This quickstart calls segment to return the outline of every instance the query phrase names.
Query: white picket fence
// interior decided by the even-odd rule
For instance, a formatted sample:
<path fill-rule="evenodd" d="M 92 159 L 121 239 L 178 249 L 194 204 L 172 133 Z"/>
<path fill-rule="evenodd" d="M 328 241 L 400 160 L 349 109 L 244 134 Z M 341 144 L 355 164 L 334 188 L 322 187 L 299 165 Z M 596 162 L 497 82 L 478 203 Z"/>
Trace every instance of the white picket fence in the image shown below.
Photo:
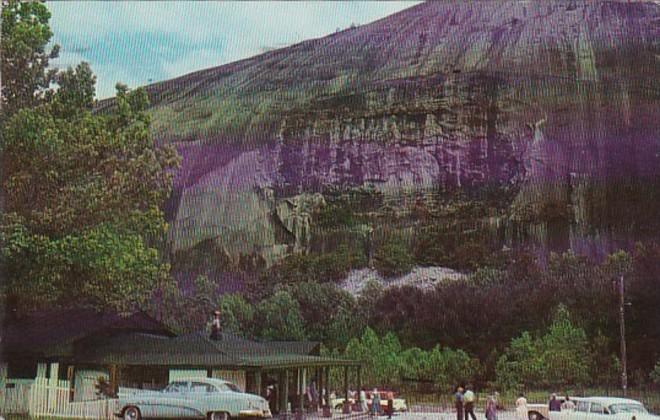
<path fill-rule="evenodd" d="M 27 414 L 29 405 L 30 395 L 33 380 L 28 382 L 17 382 L 8 384 L 0 390 L 0 413 L 7 414 Z"/>
<path fill-rule="evenodd" d="M 89 418 L 106 420 L 115 419 L 114 414 L 118 408 L 118 399 L 104 399 L 89 401 L 71 402 L 71 389 L 69 381 L 57 381 L 57 384 L 50 384 L 46 378 L 39 378 L 30 384 L 15 384 L 10 388 L 5 388 L 0 394 L 0 414 L 27 414 L 32 417 L 42 417 Z"/>

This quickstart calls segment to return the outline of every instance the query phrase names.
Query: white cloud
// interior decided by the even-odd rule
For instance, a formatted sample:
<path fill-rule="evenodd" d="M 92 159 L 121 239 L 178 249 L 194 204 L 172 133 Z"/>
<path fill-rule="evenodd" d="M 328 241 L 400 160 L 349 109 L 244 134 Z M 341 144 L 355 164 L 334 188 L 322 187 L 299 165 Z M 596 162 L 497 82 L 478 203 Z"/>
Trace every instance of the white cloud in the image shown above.
<path fill-rule="evenodd" d="M 99 97 L 105 97 L 114 94 L 114 84 L 119 81 L 133 85 L 168 79 L 201 69 L 219 65 L 261 53 L 265 48 L 286 46 L 307 39 L 320 37 L 334 32 L 336 28 L 346 28 L 352 23 L 366 23 L 411 6 L 418 2 L 321 2 L 317 1 L 299 2 L 190 2 L 186 1 L 148 2 L 120 1 L 111 2 L 70 1 L 47 3 L 52 13 L 51 25 L 55 34 L 54 41 L 62 45 L 62 57 L 58 62 L 73 66 L 78 61 L 89 61 L 97 75 Z"/>

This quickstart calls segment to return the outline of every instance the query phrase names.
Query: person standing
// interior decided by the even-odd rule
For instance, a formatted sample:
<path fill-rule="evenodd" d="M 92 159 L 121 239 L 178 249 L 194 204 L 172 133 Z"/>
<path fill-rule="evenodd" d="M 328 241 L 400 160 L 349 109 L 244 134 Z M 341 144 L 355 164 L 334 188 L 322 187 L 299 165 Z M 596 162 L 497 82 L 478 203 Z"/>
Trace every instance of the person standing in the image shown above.
<path fill-rule="evenodd" d="M 561 405 L 561 409 L 563 410 L 574 411 L 575 409 L 575 405 L 568 395 L 566 395 L 566 400 Z"/>
<path fill-rule="evenodd" d="M 553 412 L 551 411 L 557 412 L 561 411 L 561 405 L 562 405 L 561 401 L 557 399 L 557 396 L 554 392 L 551 396 L 548 406 L 549 411 Z"/>
<path fill-rule="evenodd" d="M 213 315 L 214 315 L 213 319 L 211 323 L 211 330 L 210 339 L 213 340 L 220 340 L 221 338 L 221 324 L 220 315 L 221 315 L 220 311 L 216 310 Z"/>
<path fill-rule="evenodd" d="M 374 416 L 378 416 L 380 413 L 380 397 L 379 393 L 377 389 L 374 389 L 372 395 L 371 402 L 372 400 L 371 410 L 371 414 Z"/>
<path fill-rule="evenodd" d="M 485 414 L 486 420 L 497 420 L 497 404 L 494 396 L 489 396 L 487 399 L 485 409 Z"/>
<path fill-rule="evenodd" d="M 519 396 L 515 403 L 516 405 L 516 416 L 517 420 L 528 420 L 528 412 L 527 401 L 523 394 L 519 394 Z"/>
<path fill-rule="evenodd" d="M 359 394 L 360 404 L 361 411 L 365 413 L 368 412 L 368 408 L 366 392 L 363 387 Z"/>
<path fill-rule="evenodd" d="M 387 393 L 387 409 L 388 419 L 391 419 L 394 411 L 394 395 L 391 391 Z"/>
<path fill-rule="evenodd" d="M 472 386 L 468 385 L 465 392 L 463 396 L 464 402 L 464 414 L 465 420 L 468 420 L 470 416 L 473 420 L 477 420 L 474 412 L 475 396 L 474 392 L 472 390 Z"/>
<path fill-rule="evenodd" d="M 457 420 L 464 420 L 464 411 L 463 409 L 464 405 L 463 388 L 459 386 L 460 387 L 457 387 L 455 395 L 454 393 L 455 402 L 455 406 L 456 410 Z"/>

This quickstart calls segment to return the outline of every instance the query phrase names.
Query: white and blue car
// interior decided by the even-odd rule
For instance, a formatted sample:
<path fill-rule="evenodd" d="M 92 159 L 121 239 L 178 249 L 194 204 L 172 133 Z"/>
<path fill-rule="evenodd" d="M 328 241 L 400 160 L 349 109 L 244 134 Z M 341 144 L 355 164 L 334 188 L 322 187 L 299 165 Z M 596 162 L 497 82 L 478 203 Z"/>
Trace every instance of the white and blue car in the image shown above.
<path fill-rule="evenodd" d="M 660 420 L 660 416 L 649 413 L 642 403 L 632 399 L 609 397 L 571 397 L 575 405 L 575 410 L 562 410 L 558 412 L 550 412 L 546 415 L 542 414 L 541 417 L 551 420 Z M 532 408 L 528 405 L 530 412 L 530 420 L 532 417 Z"/>
<path fill-rule="evenodd" d="M 268 418 L 272 417 L 267 401 L 260 396 L 242 392 L 238 387 L 230 382 L 219 379 L 205 378 L 193 378 L 189 379 L 179 379 L 170 383 L 165 389 L 158 391 L 120 389 L 119 398 L 119 405 L 120 409 L 117 415 L 125 420 L 136 420 L 152 418 L 198 418 L 214 420 L 244 417 L 257 418 Z"/>

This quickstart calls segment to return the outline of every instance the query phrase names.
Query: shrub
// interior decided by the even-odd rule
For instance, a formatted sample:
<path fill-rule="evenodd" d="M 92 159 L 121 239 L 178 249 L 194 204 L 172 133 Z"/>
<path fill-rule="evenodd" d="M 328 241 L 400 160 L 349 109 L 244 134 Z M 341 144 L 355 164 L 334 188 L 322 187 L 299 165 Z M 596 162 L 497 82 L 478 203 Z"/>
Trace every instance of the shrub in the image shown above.
<path fill-rule="evenodd" d="M 649 375 L 652 381 L 656 384 L 660 384 L 660 360 L 658 360 L 655 365 L 654 369 Z"/>
<path fill-rule="evenodd" d="M 413 266 L 413 258 L 405 244 L 395 239 L 390 239 L 378 247 L 374 256 L 374 264 L 377 271 L 387 277 L 391 277 L 409 273 Z"/>

